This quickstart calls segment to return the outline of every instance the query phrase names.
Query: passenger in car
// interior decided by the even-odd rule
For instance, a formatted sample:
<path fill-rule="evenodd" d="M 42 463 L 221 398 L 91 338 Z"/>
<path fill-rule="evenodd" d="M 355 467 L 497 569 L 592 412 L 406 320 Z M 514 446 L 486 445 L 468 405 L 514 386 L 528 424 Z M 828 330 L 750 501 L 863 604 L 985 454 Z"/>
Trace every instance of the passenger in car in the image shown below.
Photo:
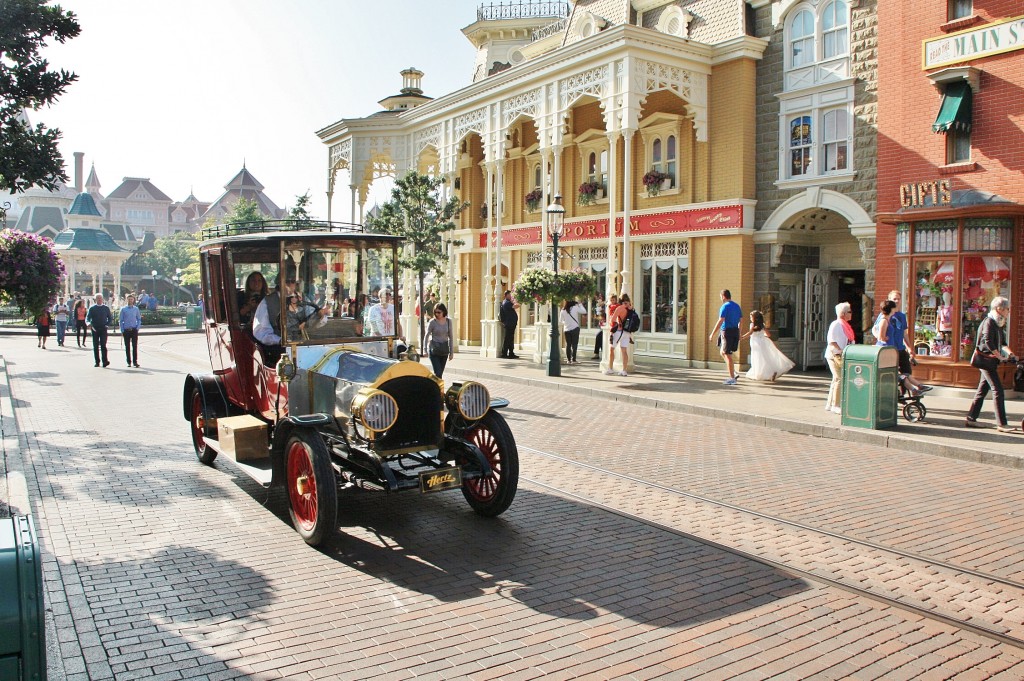
<path fill-rule="evenodd" d="M 296 295 L 297 281 L 294 275 L 289 275 L 283 279 L 279 276 L 277 289 L 265 297 L 259 304 L 256 309 L 253 325 L 253 333 L 256 340 L 265 345 L 282 345 L 280 321 L 282 297 L 287 305 L 288 296 Z M 321 326 L 327 322 L 326 315 L 328 311 L 325 307 L 318 310 L 310 312 L 309 321 L 313 326 Z M 305 305 L 314 307 L 311 302 L 306 301 Z"/>
<path fill-rule="evenodd" d="M 264 276 L 258 271 L 254 271 L 247 276 L 244 289 L 238 292 L 238 305 L 241 324 L 244 329 L 252 324 L 253 315 L 258 305 L 268 293 L 267 285 Z"/>

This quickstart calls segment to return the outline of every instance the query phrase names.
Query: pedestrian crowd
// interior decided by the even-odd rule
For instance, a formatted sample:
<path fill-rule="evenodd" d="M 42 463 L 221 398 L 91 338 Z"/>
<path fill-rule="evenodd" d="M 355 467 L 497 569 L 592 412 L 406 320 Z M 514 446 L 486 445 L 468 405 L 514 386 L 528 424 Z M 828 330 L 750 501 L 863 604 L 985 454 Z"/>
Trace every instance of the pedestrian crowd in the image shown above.
<path fill-rule="evenodd" d="M 88 296 L 76 291 L 70 297 L 58 296 L 56 301 L 46 305 L 34 318 L 37 335 L 37 347 L 45 350 L 51 334 L 56 334 L 57 347 L 64 347 L 69 332 L 74 334 L 77 348 L 86 348 L 89 339 L 93 350 L 94 366 L 104 368 L 110 365 L 107 348 L 109 328 L 116 323 L 122 335 L 126 364 L 130 368 L 141 368 L 138 359 L 138 348 L 139 332 L 142 326 L 142 310 L 156 311 L 160 303 L 156 295 L 148 295 L 144 289 L 135 294 L 128 294 L 125 298 L 125 304 L 115 312 L 105 303 L 106 297 L 104 293 Z"/>

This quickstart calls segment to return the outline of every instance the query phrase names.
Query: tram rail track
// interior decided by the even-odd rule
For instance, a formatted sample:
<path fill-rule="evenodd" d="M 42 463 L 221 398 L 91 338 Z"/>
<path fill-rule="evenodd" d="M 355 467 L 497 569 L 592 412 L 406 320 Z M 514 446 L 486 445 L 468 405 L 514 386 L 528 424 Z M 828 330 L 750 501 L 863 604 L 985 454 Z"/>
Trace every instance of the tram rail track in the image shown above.
<path fill-rule="evenodd" d="M 985 621 L 984 613 L 966 611 L 962 616 L 950 611 L 956 609 L 937 607 L 927 596 L 921 604 L 910 597 L 887 594 L 876 586 L 865 586 L 862 579 L 832 577 L 817 569 L 802 567 L 797 561 L 781 560 L 766 555 L 767 551 L 756 551 L 678 527 L 600 500 L 597 496 L 576 492 L 538 478 L 521 475 L 522 481 L 617 515 L 628 518 L 671 533 L 697 541 L 814 582 L 827 585 L 936 621 L 1024 650 L 1024 621 L 1008 626 L 999 623 L 1000 617 L 992 617 Z M 1024 583 L 864 539 L 843 534 L 715 499 L 535 448 L 519 445 L 519 450 L 566 465 L 586 470 L 598 475 L 609 476 L 699 504 L 759 519 L 777 526 L 784 526 L 839 542 L 845 546 L 858 547 L 915 563 L 913 572 L 933 576 L 948 573 L 945 577 L 962 578 L 959 585 L 966 585 L 970 579 L 984 587 L 994 585 L 1018 592 L 1005 600 L 1018 606 L 1024 614 Z"/>

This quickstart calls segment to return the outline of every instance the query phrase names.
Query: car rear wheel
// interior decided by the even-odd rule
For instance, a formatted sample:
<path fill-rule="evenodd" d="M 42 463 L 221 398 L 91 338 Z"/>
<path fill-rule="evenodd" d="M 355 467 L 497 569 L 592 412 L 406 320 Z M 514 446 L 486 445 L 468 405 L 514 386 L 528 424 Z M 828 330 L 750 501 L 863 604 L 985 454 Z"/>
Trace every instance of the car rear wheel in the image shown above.
<path fill-rule="evenodd" d="M 478 514 L 491 517 L 499 515 L 511 505 L 517 490 L 519 470 L 518 451 L 512 433 L 503 417 L 496 411 L 492 409 L 470 430 L 466 432 L 465 438 L 479 448 L 492 468 L 491 474 L 483 478 L 467 479 L 463 482 L 462 491 L 468 503 Z"/>
<path fill-rule="evenodd" d="M 203 398 L 198 388 L 193 390 L 191 401 L 190 420 L 190 428 L 194 447 L 198 460 L 205 465 L 211 465 L 217 456 L 217 451 L 205 443 L 204 438 L 206 431 L 206 421 L 203 411 Z"/>
<path fill-rule="evenodd" d="M 285 452 L 286 483 L 289 499 L 289 515 L 294 527 L 306 543 L 313 546 L 319 545 L 335 529 L 337 516 L 337 481 L 331 464 L 328 450 L 319 434 L 309 429 L 299 429 L 292 433 L 287 442 Z"/>

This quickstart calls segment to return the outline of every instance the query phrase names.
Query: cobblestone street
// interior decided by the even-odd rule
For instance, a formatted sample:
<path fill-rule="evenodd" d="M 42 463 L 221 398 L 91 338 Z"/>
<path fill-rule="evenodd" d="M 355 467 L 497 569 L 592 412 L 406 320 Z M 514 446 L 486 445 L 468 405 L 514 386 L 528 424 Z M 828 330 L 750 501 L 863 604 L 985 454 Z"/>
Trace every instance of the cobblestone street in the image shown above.
<path fill-rule="evenodd" d="M 69 347 L 41 352 L 25 339 L 5 338 L 3 347 L 29 492 L 44 550 L 48 598 L 61 655 L 51 663 L 51 679 L 552 678 L 1006 678 L 1024 678 L 1024 614 L 1019 557 L 1024 471 L 828 439 L 487 379 L 491 392 L 512 400 L 505 412 L 520 447 L 522 479 L 514 505 L 496 520 L 474 515 L 458 492 L 428 496 L 347 492 L 341 496 L 340 533 L 319 551 L 306 546 L 289 525 L 285 494 L 261 488 L 224 461 L 207 468 L 196 461 L 181 410 L 183 374 L 209 370 L 202 336 L 142 337 L 139 369 L 127 369 L 113 340 L 110 369 L 93 368 L 90 351 Z M 961 619 L 1006 636 L 1003 641 L 962 628 Z M 459 377 L 457 361 L 445 378 Z"/>

